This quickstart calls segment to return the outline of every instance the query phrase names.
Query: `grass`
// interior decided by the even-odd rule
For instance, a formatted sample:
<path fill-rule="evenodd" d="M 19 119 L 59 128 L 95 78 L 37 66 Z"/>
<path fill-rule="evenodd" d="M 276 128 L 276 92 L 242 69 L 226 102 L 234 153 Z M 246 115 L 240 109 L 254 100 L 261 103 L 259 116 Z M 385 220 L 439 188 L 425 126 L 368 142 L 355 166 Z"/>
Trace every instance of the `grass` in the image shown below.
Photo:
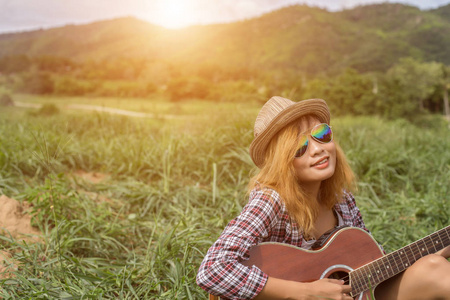
<path fill-rule="evenodd" d="M 95 113 L 62 112 L 49 116 L 31 115 L 24 109 L 0 108 L 0 194 L 33 204 L 33 223 L 45 234 L 41 243 L 24 243 L 5 235 L 0 237 L 0 249 L 12 253 L 19 266 L 13 277 L 0 282 L 0 297 L 7 299 L 25 298 L 38 299 L 203 299 L 207 296 L 195 283 L 196 271 L 205 253 L 231 219 L 237 215 L 246 202 L 245 191 L 252 165 L 247 149 L 252 137 L 252 126 L 259 104 L 244 104 L 206 103 L 196 101 L 179 104 L 178 112 L 199 116 L 188 120 L 139 119 Z M 359 191 L 356 198 L 367 225 L 388 252 L 410 243 L 448 224 L 449 218 L 450 138 L 448 126 L 436 116 L 427 128 L 399 120 L 387 122 L 374 117 L 335 119 L 333 124 L 336 135 L 359 178 Z M 150 112 L 164 113 L 178 104 L 136 100 L 117 108 L 134 109 L 141 104 Z M 107 174 L 106 179 L 98 183 L 83 180 L 73 174 L 79 170 Z M 54 104 L 66 103 L 61 99 L 51 98 Z M 45 99 L 29 99 L 38 102 Z"/>
<path fill-rule="evenodd" d="M 218 113 L 224 109 L 228 111 L 233 109 L 237 109 L 241 112 L 252 113 L 256 116 L 258 106 L 254 102 L 246 103 L 233 103 L 227 102 L 217 103 L 209 101 L 194 100 L 178 102 L 173 102 L 162 100 L 160 96 L 154 96 L 154 98 L 138 98 L 90 97 L 58 96 L 28 95 L 30 94 L 18 94 L 13 96 L 15 101 L 36 104 L 53 104 L 60 108 L 72 104 L 79 104 L 92 105 L 104 107 L 108 107 L 146 113 L 152 113 L 158 115 L 170 115 L 193 116 L 203 118 Z"/>

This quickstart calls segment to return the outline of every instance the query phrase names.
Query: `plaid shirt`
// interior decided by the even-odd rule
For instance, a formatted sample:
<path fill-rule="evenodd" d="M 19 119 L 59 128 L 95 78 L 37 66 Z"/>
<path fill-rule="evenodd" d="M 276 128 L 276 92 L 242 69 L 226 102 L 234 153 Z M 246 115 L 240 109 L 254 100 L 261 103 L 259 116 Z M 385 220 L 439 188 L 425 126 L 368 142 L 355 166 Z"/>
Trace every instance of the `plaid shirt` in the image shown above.
<path fill-rule="evenodd" d="M 280 196 L 274 189 L 262 188 L 257 185 L 250 193 L 249 201 L 240 214 L 228 224 L 218 239 L 208 251 L 199 269 L 197 276 L 197 284 L 211 294 L 220 295 L 222 299 L 251 299 L 257 296 L 265 286 L 268 276 L 256 266 L 248 267 L 241 264 L 240 262 L 249 258 L 249 249 L 256 244 L 263 242 L 279 242 L 301 247 L 305 242 L 297 223 L 290 218 L 284 204 L 281 200 Z M 345 225 L 362 228 L 367 231 L 352 194 L 345 192 L 343 202 L 335 205 L 335 211 L 340 214 Z"/>

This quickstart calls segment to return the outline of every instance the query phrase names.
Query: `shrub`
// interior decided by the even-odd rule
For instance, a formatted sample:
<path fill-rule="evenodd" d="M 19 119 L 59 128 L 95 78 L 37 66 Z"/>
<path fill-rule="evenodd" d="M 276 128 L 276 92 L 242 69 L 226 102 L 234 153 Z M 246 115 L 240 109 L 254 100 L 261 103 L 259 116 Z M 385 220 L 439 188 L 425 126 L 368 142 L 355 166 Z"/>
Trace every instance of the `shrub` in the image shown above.
<path fill-rule="evenodd" d="M 55 115 L 60 113 L 60 109 L 54 104 L 50 103 L 46 103 L 42 105 L 36 112 L 32 113 L 32 115 L 37 116 L 37 115 L 44 116 L 50 116 Z"/>
<path fill-rule="evenodd" d="M 54 87 L 54 93 L 64 95 L 84 95 L 90 93 L 94 91 L 96 87 L 96 83 L 92 81 L 80 80 L 75 78 L 67 77 L 56 77 Z"/>
<path fill-rule="evenodd" d="M 103 81 L 101 85 L 100 84 L 96 91 L 96 94 L 102 96 L 128 97 L 145 97 L 156 92 L 158 88 L 151 82 L 128 81 L 122 80 L 111 80 L 109 81 Z"/>
<path fill-rule="evenodd" d="M 227 81 L 216 84 L 211 88 L 210 95 L 211 100 L 217 101 L 228 102 L 246 102 L 254 100 L 259 100 L 266 101 L 269 97 L 264 91 L 260 91 L 257 84 L 248 81 L 240 80 L 235 81 Z"/>
<path fill-rule="evenodd" d="M 14 104 L 12 97 L 10 92 L 2 89 L 0 89 L 0 106 L 13 106 Z"/>
<path fill-rule="evenodd" d="M 30 72 L 26 72 L 21 74 L 22 80 L 19 82 L 17 87 L 18 91 L 27 93 L 36 94 L 49 94 L 53 93 L 54 89 L 54 83 L 52 78 L 51 73 L 47 72 L 37 71 L 32 71 Z"/>
<path fill-rule="evenodd" d="M 167 89 L 170 95 L 171 101 L 178 101 L 187 99 L 192 98 L 196 98 L 205 99 L 209 95 L 210 87 L 211 83 L 206 80 L 199 77 L 182 77 L 171 80 L 168 85 Z"/>

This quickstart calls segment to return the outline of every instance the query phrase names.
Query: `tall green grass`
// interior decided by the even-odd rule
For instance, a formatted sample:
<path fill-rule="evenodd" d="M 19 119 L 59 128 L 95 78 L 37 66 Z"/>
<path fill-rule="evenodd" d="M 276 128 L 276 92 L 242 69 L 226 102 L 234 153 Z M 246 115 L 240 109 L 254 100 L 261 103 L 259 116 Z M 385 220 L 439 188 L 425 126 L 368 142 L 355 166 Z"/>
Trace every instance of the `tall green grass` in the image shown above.
<path fill-rule="evenodd" d="M 196 271 L 206 251 L 230 220 L 237 215 L 246 202 L 245 193 L 248 179 L 253 167 L 247 149 L 252 139 L 252 126 L 258 106 L 220 105 L 202 107 L 196 102 L 196 118 L 171 120 L 138 119 L 94 113 L 64 112 L 49 116 L 31 115 L 14 107 L 0 110 L 0 193 L 33 204 L 33 223 L 44 233 L 42 241 L 37 243 L 24 243 L 7 236 L 0 237 L 0 248 L 11 252 L 20 265 L 14 276 L 0 282 L 0 296 L 6 299 L 26 298 L 37 299 L 201 299 L 207 296 L 195 283 Z M 450 132 L 446 124 L 437 117 L 418 126 L 402 120 L 387 122 L 379 118 L 337 118 L 333 123 L 335 134 L 359 178 L 359 191 L 356 197 L 368 227 L 389 252 L 449 224 Z M 74 176 L 76 170 L 101 172 L 109 175 L 107 180 L 95 184 Z"/>

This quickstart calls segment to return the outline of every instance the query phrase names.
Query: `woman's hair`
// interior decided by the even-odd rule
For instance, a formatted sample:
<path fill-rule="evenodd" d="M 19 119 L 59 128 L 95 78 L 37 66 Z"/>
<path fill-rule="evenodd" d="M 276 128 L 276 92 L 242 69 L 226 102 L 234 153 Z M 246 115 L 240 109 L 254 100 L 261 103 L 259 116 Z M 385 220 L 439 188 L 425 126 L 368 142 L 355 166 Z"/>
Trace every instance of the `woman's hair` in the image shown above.
<path fill-rule="evenodd" d="M 299 183 L 293 163 L 295 153 L 299 146 L 299 137 L 302 131 L 309 128 L 300 128 L 300 119 L 289 124 L 274 137 L 270 142 L 266 151 L 264 164 L 257 174 L 250 180 L 249 187 L 249 192 L 258 184 L 264 187 L 271 188 L 277 191 L 280 195 L 290 215 L 298 224 L 303 231 L 303 235 L 307 238 L 311 238 L 314 227 L 319 211 L 319 202 L 315 199 L 311 199 Z M 334 139 L 336 150 L 336 165 L 334 174 L 329 178 L 321 182 L 319 193 L 319 198 L 321 202 L 331 209 L 336 203 L 342 201 L 344 190 L 352 191 L 355 187 L 354 183 L 355 179 L 353 172 L 350 167 L 342 150 Z M 312 116 L 304 116 L 310 125 L 315 118 Z"/>

